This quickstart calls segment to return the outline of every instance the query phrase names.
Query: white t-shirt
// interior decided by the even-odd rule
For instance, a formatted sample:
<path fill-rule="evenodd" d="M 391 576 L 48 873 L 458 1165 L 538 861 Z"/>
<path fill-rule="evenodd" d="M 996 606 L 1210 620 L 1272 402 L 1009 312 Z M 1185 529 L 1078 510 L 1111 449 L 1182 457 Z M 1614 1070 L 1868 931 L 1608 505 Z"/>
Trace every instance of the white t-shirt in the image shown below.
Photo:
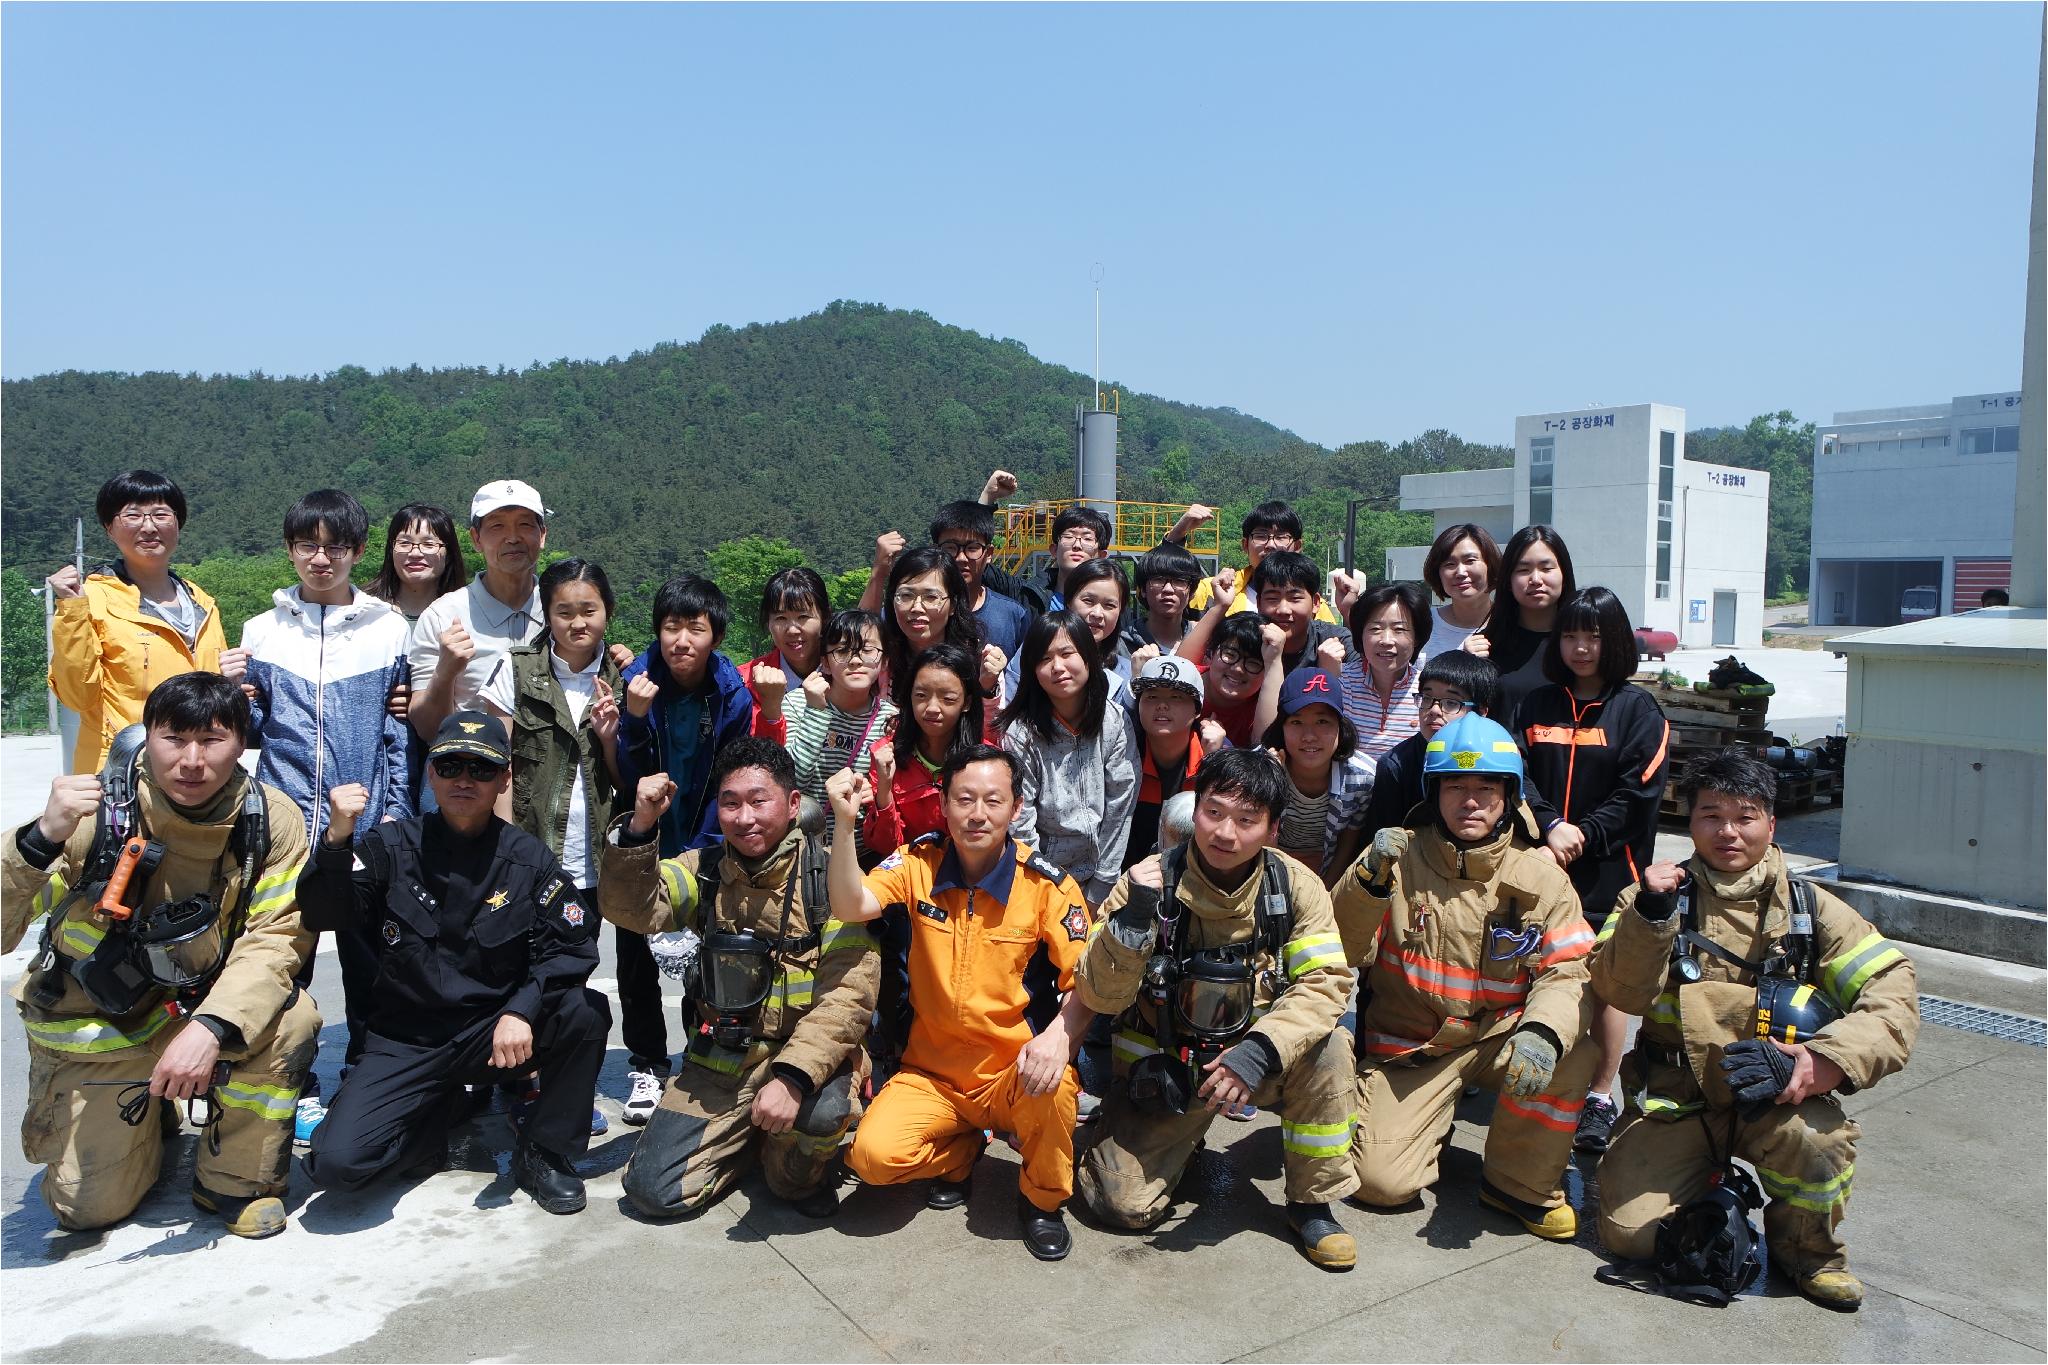
<path fill-rule="evenodd" d="M 1484 626 L 1465 627 L 1454 623 L 1446 614 L 1447 607 L 1439 606 L 1433 610 L 1434 619 L 1424 657 L 1434 657 L 1449 651 L 1463 649 L 1466 640 Z"/>
<path fill-rule="evenodd" d="M 580 889 L 595 887 L 597 879 L 595 850 L 589 837 L 588 814 L 583 773 L 580 764 L 573 769 L 561 863 Z M 594 684 L 605 657 L 601 649 L 584 670 L 572 670 L 558 657 L 550 644 L 546 652 L 552 671 L 569 705 L 571 723 L 580 726 L 594 695 Z M 508 663 L 495 671 L 479 698 L 508 716 L 516 716 L 517 708 L 514 693 L 514 668 Z"/>
<path fill-rule="evenodd" d="M 475 653 L 456 682 L 452 694 L 453 710 L 475 707 L 484 687 L 512 647 L 528 642 L 545 626 L 537 582 L 523 607 L 508 607 L 490 594 L 480 576 L 461 589 L 445 594 L 426 607 L 413 627 L 407 650 L 412 690 L 423 694 L 432 682 L 441 658 L 439 636 L 450 622 L 460 619 L 475 646 Z"/>

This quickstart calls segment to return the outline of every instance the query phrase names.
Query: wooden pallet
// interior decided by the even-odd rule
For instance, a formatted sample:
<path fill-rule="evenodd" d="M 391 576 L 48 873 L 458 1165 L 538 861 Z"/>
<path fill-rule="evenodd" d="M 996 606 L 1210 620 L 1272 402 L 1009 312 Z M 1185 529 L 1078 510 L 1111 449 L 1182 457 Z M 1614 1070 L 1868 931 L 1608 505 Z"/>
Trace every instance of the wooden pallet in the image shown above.
<path fill-rule="evenodd" d="M 1777 813 L 1784 814 L 1813 809 L 1824 800 L 1839 805 L 1843 774 L 1834 769 L 1817 769 L 1797 774 L 1779 771 L 1775 808 Z M 1660 802 L 1660 814 L 1667 818 L 1682 820 L 1689 816 L 1690 802 L 1668 786 Z M 1674 761 L 1674 772 L 1683 771 L 1683 765 Z"/>

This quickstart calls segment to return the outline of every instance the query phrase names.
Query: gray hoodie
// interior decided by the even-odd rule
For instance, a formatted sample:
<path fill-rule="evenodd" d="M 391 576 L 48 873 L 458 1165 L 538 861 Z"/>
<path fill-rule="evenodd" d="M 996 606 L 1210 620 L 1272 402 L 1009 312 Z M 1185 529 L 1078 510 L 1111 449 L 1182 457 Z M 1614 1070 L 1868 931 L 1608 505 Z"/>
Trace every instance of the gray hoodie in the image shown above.
<path fill-rule="evenodd" d="M 1139 786 L 1133 749 L 1120 707 L 1109 705 L 1098 737 L 1082 740 L 1061 728 L 1057 740 L 1045 741 L 1022 719 L 1004 731 L 1003 746 L 1018 757 L 1022 770 L 1020 808 L 1010 827 L 1012 836 L 1070 872 L 1092 906 L 1102 902 L 1119 875 Z"/>

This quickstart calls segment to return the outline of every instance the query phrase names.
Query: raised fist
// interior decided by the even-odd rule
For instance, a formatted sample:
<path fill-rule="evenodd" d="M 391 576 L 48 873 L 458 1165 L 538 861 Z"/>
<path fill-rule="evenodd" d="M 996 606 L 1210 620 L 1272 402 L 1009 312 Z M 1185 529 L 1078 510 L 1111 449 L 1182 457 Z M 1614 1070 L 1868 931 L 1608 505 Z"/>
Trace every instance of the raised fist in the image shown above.
<path fill-rule="evenodd" d="M 659 685 L 644 673 L 629 681 L 626 689 L 627 695 L 626 708 L 628 713 L 637 719 L 646 719 L 659 693 Z"/>
<path fill-rule="evenodd" d="M 628 825 L 629 831 L 637 837 L 643 837 L 653 832 L 662 816 L 669 808 L 676 790 L 676 783 L 665 774 L 651 774 L 641 779 L 636 789 L 633 813 Z"/>
<path fill-rule="evenodd" d="M 247 648 L 239 646 L 222 650 L 220 654 L 217 671 L 230 681 L 243 682 L 251 655 Z"/>
<path fill-rule="evenodd" d="M 985 503 L 993 503 L 1016 492 L 1019 485 L 1017 477 L 1009 471 L 1002 469 L 995 469 L 989 476 L 984 486 L 981 501 Z"/>
<path fill-rule="evenodd" d="M 328 795 L 330 815 L 325 839 L 332 846 L 339 847 L 352 837 L 356 826 L 368 805 L 369 795 L 367 787 L 360 783 L 349 783 L 331 789 Z"/>
<path fill-rule="evenodd" d="M 1272 668 L 1282 659 L 1286 640 L 1286 630 L 1279 625 L 1271 622 L 1264 622 L 1260 628 L 1262 657 L 1267 667 Z"/>
<path fill-rule="evenodd" d="M 1346 658 L 1346 651 L 1342 638 L 1332 637 L 1325 640 L 1317 647 L 1316 658 L 1319 665 L 1329 671 L 1336 672 L 1340 670 Z"/>
<path fill-rule="evenodd" d="M 476 654 L 476 647 L 460 618 L 450 622 L 439 634 L 438 643 L 444 658 L 451 660 L 459 667 L 466 667 Z"/>
<path fill-rule="evenodd" d="M 856 824 L 864 807 L 872 800 L 872 788 L 867 779 L 859 776 L 850 768 L 841 770 L 826 781 L 826 792 L 833 814 L 840 823 L 849 827 Z"/>
<path fill-rule="evenodd" d="M 897 558 L 905 550 L 906 541 L 901 532 L 890 530 L 877 537 L 873 571 L 878 575 L 885 575 Z"/>
<path fill-rule="evenodd" d="M 753 664 L 750 668 L 748 680 L 765 717 L 772 719 L 781 716 L 788 685 L 787 676 L 780 664 L 771 661 Z"/>
<path fill-rule="evenodd" d="M 55 598 L 62 599 L 80 596 L 82 592 L 82 576 L 77 566 L 67 564 L 46 578 L 46 582 L 50 587 Z"/>
<path fill-rule="evenodd" d="M 101 800 L 102 790 L 97 774 L 58 775 L 53 781 L 45 811 L 38 821 L 40 832 L 51 843 L 62 844 L 74 833 L 85 818 L 93 814 Z"/>

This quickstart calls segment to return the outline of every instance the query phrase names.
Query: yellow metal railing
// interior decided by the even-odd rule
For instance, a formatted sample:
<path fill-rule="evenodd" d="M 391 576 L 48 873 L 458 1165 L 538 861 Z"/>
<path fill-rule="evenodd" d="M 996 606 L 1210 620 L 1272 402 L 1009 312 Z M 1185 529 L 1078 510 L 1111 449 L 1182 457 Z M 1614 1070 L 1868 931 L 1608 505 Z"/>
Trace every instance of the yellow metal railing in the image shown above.
<path fill-rule="evenodd" d="M 1050 553 L 1052 542 L 1052 524 L 1063 511 L 1083 503 L 1077 498 L 1006 506 L 998 509 L 999 529 L 995 563 L 1014 574 L 1035 554 Z M 1109 554 L 1140 555 L 1158 545 L 1187 509 L 1185 504 L 1118 501 L 1112 507 L 1113 536 Z M 1220 527 L 1213 519 L 1190 533 L 1184 545 L 1196 557 L 1213 559 L 1221 550 Z"/>

